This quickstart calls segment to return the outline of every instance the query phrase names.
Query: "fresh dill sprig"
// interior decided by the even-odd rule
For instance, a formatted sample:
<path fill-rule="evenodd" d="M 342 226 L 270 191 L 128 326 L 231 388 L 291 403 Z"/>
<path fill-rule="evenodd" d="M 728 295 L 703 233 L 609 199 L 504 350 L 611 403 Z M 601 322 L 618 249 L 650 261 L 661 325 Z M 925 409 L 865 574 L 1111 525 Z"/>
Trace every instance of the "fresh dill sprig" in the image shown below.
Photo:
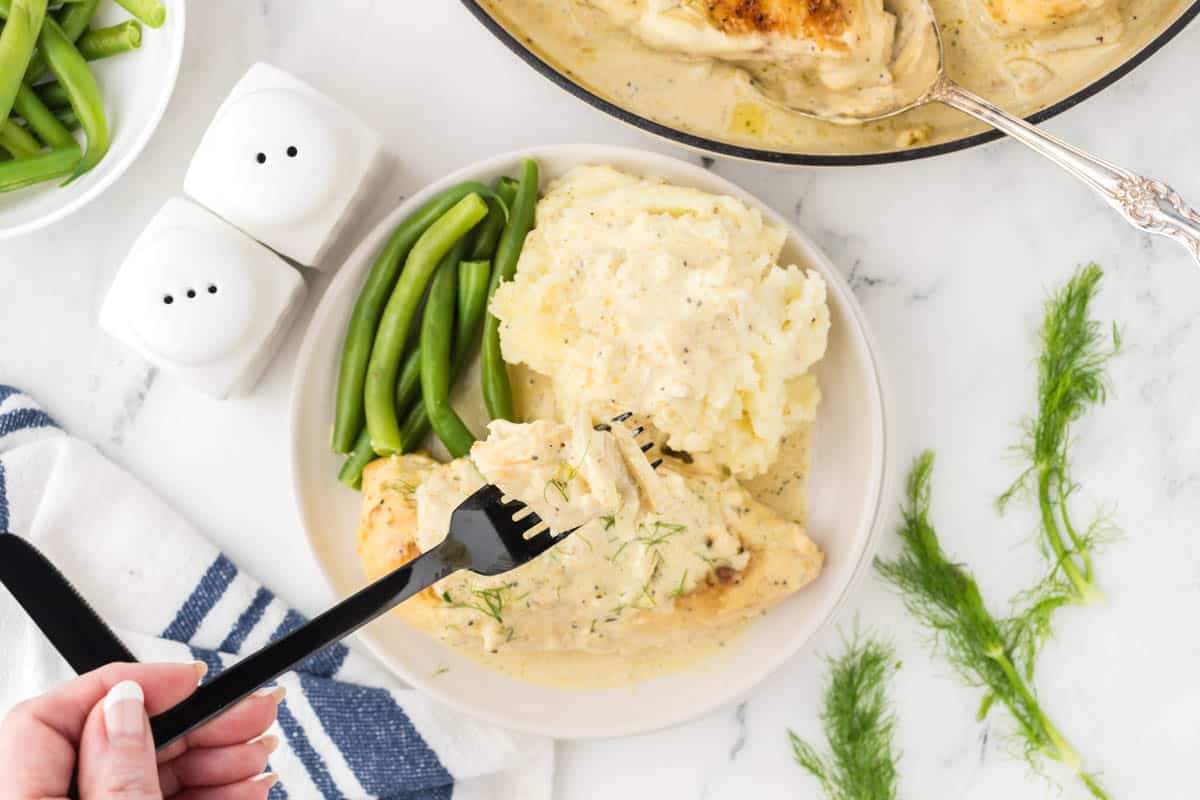
<path fill-rule="evenodd" d="M 508 600 L 508 594 L 517 585 L 514 581 L 496 587 L 480 589 L 471 587 L 470 593 L 481 602 L 474 603 L 455 602 L 448 592 L 443 592 L 442 600 L 454 608 L 470 609 L 492 618 L 498 623 L 504 624 L 503 612 Z"/>
<path fill-rule="evenodd" d="M 631 542 L 641 544 L 647 552 L 653 549 L 656 557 L 662 558 L 656 549 L 673 537 L 687 530 L 687 526 L 682 524 L 670 523 L 659 520 L 652 523 L 640 523 L 637 529 L 638 535 L 631 539 L 623 541 L 617 549 L 608 559 L 611 563 L 615 563 L 624 550 Z"/>
<path fill-rule="evenodd" d="M 1071 519 L 1068 501 L 1077 488 L 1071 476 L 1069 452 L 1072 441 L 1071 426 L 1091 406 L 1104 403 L 1107 391 L 1106 364 L 1120 347 L 1120 334 L 1114 326 L 1110 332 L 1088 316 L 1089 306 L 1098 291 L 1103 272 L 1095 263 L 1081 268 L 1070 281 L 1046 302 L 1041 336 L 1041 352 L 1038 362 L 1038 408 L 1036 416 L 1023 422 L 1025 441 L 1020 448 L 1031 464 L 997 501 L 1001 511 L 1022 490 L 1035 491 L 1040 511 L 1040 525 L 1046 552 L 1052 562 L 1049 584 L 1060 583 L 1052 593 L 1080 604 L 1092 604 L 1102 597 L 1096 586 L 1092 558 L 1094 548 L 1106 532 L 1102 518 L 1080 531 Z M 1041 622 L 1030 629 L 1032 638 L 1044 637 L 1049 621 L 1048 613 Z M 1035 590 L 1035 595 L 1044 598 L 1048 592 Z"/>
<path fill-rule="evenodd" d="M 1107 800 L 1107 796 L 1094 777 L 1082 769 L 1080 757 L 1044 713 L 1030 684 L 1016 666 L 1021 661 L 1013 633 L 1029 624 L 1020 620 L 997 620 L 986 607 L 976 581 L 965 568 L 947 559 L 929 517 L 932 452 L 926 452 L 917 459 L 907 481 L 907 500 L 899 533 L 903 543 L 901 554 L 894 561 L 875 560 L 876 569 L 884 579 L 898 589 L 909 612 L 933 632 L 937 646 L 966 682 L 987 690 L 978 715 L 982 718 L 997 701 L 1007 707 L 1017 724 L 1017 736 L 1025 756 L 1036 769 L 1040 757 L 1058 761 L 1075 773 L 1096 798 Z"/>
<path fill-rule="evenodd" d="M 830 677 L 824 693 L 821 717 L 830 753 L 824 757 L 792 731 L 788 732 L 796 761 L 819 781 L 828 800 L 894 800 L 897 796 L 897 758 L 893 746 L 894 715 L 887 695 L 886 682 L 895 665 L 894 651 L 889 644 L 856 631 L 853 638 L 845 642 L 845 650 L 839 657 L 828 659 Z"/>
<path fill-rule="evenodd" d="M 638 526 L 639 535 L 632 540 L 641 543 L 647 548 L 656 547 L 664 543 L 674 536 L 686 531 L 687 525 L 666 522 L 657 520 L 650 524 L 643 523 Z"/>
<path fill-rule="evenodd" d="M 564 462 L 560 463 L 552 476 L 547 482 L 543 491 L 543 499 L 549 501 L 548 495 L 551 489 L 555 490 L 561 497 L 564 502 L 570 502 L 569 485 L 579 473 L 587 457 L 590 446 L 590 441 L 580 457 L 579 463 L 574 465 Z"/>
<path fill-rule="evenodd" d="M 672 599 L 679 599 L 686 593 L 684 589 L 689 570 L 685 569 L 682 574 L 679 583 L 676 588 L 672 591 L 671 596 Z"/>

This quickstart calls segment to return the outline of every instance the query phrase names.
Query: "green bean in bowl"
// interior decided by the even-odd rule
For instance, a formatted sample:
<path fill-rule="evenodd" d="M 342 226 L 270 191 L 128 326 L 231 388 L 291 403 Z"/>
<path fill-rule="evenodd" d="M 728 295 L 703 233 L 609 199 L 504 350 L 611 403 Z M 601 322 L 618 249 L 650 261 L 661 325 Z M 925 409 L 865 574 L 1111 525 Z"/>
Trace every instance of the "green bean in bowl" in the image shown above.
<path fill-rule="evenodd" d="M 0 156 L 0 193 L 14 191 L 61 178 L 63 187 L 95 168 L 109 153 L 112 137 L 104 92 L 89 62 L 119 56 L 141 48 L 143 24 L 161 28 L 167 18 L 167 8 L 158 0 L 121 0 L 119 7 L 111 0 L 0 0 Z M 102 25 L 99 14 L 122 6 L 135 16 L 113 24 Z"/>

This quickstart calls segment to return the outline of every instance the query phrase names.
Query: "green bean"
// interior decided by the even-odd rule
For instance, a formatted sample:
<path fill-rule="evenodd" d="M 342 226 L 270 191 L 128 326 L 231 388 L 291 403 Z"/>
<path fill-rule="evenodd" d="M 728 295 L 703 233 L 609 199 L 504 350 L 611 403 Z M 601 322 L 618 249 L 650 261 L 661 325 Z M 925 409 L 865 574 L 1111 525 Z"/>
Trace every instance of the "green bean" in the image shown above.
<path fill-rule="evenodd" d="M 69 108 L 55 110 L 54 113 L 59 122 L 65 126 L 68 130 L 73 131 L 80 127 L 80 122 L 73 110 Z"/>
<path fill-rule="evenodd" d="M 79 44 L 81 54 L 88 62 L 118 55 L 140 46 L 140 30 L 139 28 L 138 39 L 131 43 L 131 34 L 124 34 L 128 38 L 117 46 L 106 45 L 102 42 L 89 42 L 89 37 L 84 37 Z M 65 87 L 54 81 L 35 84 L 34 89 L 45 104 L 52 108 L 66 107 L 71 103 Z M 116 26 L 99 30 L 111 31 L 140 23 L 131 20 Z M 40 53 L 34 56 L 35 63 L 41 58 Z M 34 72 L 31 64 L 30 75 Z"/>
<path fill-rule="evenodd" d="M 59 12 L 57 20 L 68 38 L 73 42 L 77 41 L 89 27 L 99 5 L 99 0 L 77 0 Z M 43 56 L 39 51 L 34 56 L 26 73 L 26 81 L 32 85 L 37 84 L 50 72 Z"/>
<path fill-rule="evenodd" d="M 68 129 L 56 118 L 54 112 L 50 110 L 28 84 L 21 83 L 14 104 L 14 109 L 26 122 L 30 130 L 34 133 L 47 145 L 53 148 L 64 148 L 75 144 L 75 140 Z"/>
<path fill-rule="evenodd" d="M 436 220 L 463 198 L 472 193 L 485 194 L 490 190 L 479 182 L 467 182 L 447 190 L 428 202 L 398 226 L 377 257 L 354 306 L 342 350 L 337 391 L 332 447 L 334 452 L 345 453 L 351 449 L 364 424 L 364 390 L 369 360 L 380 319 L 404 261 L 416 242 Z"/>
<path fill-rule="evenodd" d="M 371 445 L 369 434 L 364 427 L 357 440 L 354 447 L 343 464 L 338 474 L 338 480 L 347 486 L 356 490 L 361 488 L 362 472 L 369 463 L 377 457 Z"/>
<path fill-rule="evenodd" d="M 453 360 L 457 362 L 465 360 L 474 344 L 479 332 L 479 327 L 487 308 L 488 292 L 492 265 L 490 261 L 482 260 L 470 260 L 459 263 L 457 310 Z"/>
<path fill-rule="evenodd" d="M 81 156 L 78 144 L 70 147 L 52 150 L 26 158 L 18 159 L 0 164 L 0 193 L 23 188 L 45 181 L 58 178 L 68 174 L 75 168 Z"/>
<path fill-rule="evenodd" d="M 403 448 L 394 399 L 396 382 L 409 329 L 430 278 L 444 255 L 486 216 L 489 207 L 478 193 L 471 193 L 460 200 L 425 231 L 412 248 L 384 310 L 370 355 L 364 389 L 364 409 L 373 449 L 382 456 L 399 452 Z"/>
<path fill-rule="evenodd" d="M 34 136 L 27 130 L 11 119 L 0 125 L 0 146 L 16 159 L 27 158 L 38 154 L 42 148 Z"/>
<path fill-rule="evenodd" d="M 491 264 L 487 261 L 464 261 L 459 263 L 457 310 L 450 379 L 452 383 L 467 366 L 468 358 L 477 338 L 487 303 Z M 401 428 L 402 434 L 403 452 L 411 452 L 419 448 L 430 430 L 430 418 L 426 405 L 420 402 L 406 416 Z"/>
<path fill-rule="evenodd" d="M 70 103 L 69 95 L 64 87 L 56 81 L 52 81 L 39 84 L 33 87 L 43 103 L 52 109 L 57 109 L 69 107 Z"/>
<path fill-rule="evenodd" d="M 88 30 L 101 0 L 75 0 L 57 15 L 57 20 L 63 31 L 71 41 L 76 41 Z"/>
<path fill-rule="evenodd" d="M 405 415 L 415 402 L 419 401 L 421 388 L 420 383 L 421 358 L 419 345 L 412 349 L 405 358 L 397 383 L 395 395 L 396 412 L 400 415 Z"/>
<path fill-rule="evenodd" d="M 0 121 L 7 120 L 38 42 L 46 17 L 47 0 L 4 0 L 6 24 L 0 32 Z"/>
<path fill-rule="evenodd" d="M 522 176 L 508 223 L 500 239 L 495 256 L 489 289 L 489 304 L 500 283 L 512 279 L 525 238 L 533 223 L 538 193 L 538 166 L 532 159 L 525 159 L 523 166 Z M 484 401 L 491 418 L 514 420 L 511 386 L 500 348 L 499 333 L 499 320 L 489 312 L 484 319 L 481 369 Z"/>
<path fill-rule="evenodd" d="M 512 207 L 518 185 L 509 178 L 503 177 L 496 182 L 495 190 L 500 199 L 500 203 L 494 200 L 489 203 L 489 215 L 479 227 L 468 257 L 471 261 L 491 260 L 506 220 L 506 209 Z"/>
<path fill-rule="evenodd" d="M 402 452 L 409 453 L 417 451 L 431 430 L 428 413 L 423 401 L 411 408 L 401 424 Z"/>
<path fill-rule="evenodd" d="M 136 18 L 153 28 L 159 28 L 164 24 L 166 16 L 166 9 L 159 0 L 116 0 L 117 3 L 123 7 Z"/>
<path fill-rule="evenodd" d="M 89 30 L 78 39 L 77 47 L 86 60 L 91 61 L 107 58 L 137 49 L 141 46 L 142 34 L 141 24 L 136 20 L 126 20 L 125 22 L 109 27 Z"/>
<path fill-rule="evenodd" d="M 415 405 L 420 405 L 420 346 L 414 346 L 406 357 L 397 382 L 395 405 L 397 415 L 403 418 Z M 371 446 L 369 435 L 364 426 L 338 475 L 339 481 L 352 488 L 360 489 L 362 469 L 377 455 Z"/>
<path fill-rule="evenodd" d="M 34 90 L 48 107 L 56 109 L 70 106 L 70 99 L 64 87 L 55 81 L 34 86 Z"/>
<path fill-rule="evenodd" d="M 59 83 L 65 87 L 71 100 L 71 106 L 79 118 L 87 140 L 86 149 L 75 170 L 65 183 L 70 182 L 95 166 L 106 154 L 110 144 L 109 133 L 102 99 L 94 76 L 83 58 L 55 20 L 48 18 L 44 22 L 39 40 L 42 52 Z"/>
<path fill-rule="evenodd" d="M 403 418 L 416 406 L 421 406 L 420 389 L 420 350 L 418 346 L 412 348 L 406 357 L 397 384 L 395 405 L 397 415 Z M 378 455 L 371 446 L 370 438 L 364 426 L 338 474 L 339 481 L 352 488 L 359 489 L 361 485 L 361 474 L 366 465 Z"/>
<path fill-rule="evenodd" d="M 422 321 L 420 345 L 421 359 L 421 382 L 423 406 L 435 432 L 453 458 L 459 458 L 467 454 L 476 439 L 449 403 L 452 341 L 455 322 L 459 256 L 452 251 L 443 261 L 433 279 Z"/>

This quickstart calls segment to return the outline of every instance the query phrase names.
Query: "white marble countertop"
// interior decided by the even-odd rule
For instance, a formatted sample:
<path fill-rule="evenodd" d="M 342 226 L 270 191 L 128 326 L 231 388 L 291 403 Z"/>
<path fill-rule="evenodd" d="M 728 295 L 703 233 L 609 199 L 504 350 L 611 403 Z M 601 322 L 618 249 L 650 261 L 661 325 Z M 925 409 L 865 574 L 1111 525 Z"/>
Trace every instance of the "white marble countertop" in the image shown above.
<path fill-rule="evenodd" d="M 1003 142 L 930 161 L 854 169 L 777 169 L 718 161 L 713 169 L 751 190 L 809 231 L 849 276 L 877 334 L 892 384 L 901 464 L 927 446 L 939 452 L 934 510 L 947 547 L 974 567 L 994 605 L 1031 580 L 1038 568 L 1032 516 L 1023 510 L 1001 521 L 990 504 L 1020 466 L 1007 451 L 1033 398 L 1035 331 L 1045 290 L 1064 281 L 1079 263 L 1095 259 L 1107 272 L 1097 314 L 1122 323 L 1128 348 L 1112 366 L 1114 397 L 1079 427 L 1080 504 L 1106 503 L 1126 533 L 1100 557 L 1097 572 L 1108 601 L 1099 608 L 1066 611 L 1040 666 L 1040 688 L 1048 709 L 1116 798 L 1172 798 L 1194 795 L 1200 694 L 1194 671 L 1200 654 L 1200 544 L 1194 526 L 1200 512 L 1200 420 L 1194 411 L 1200 376 L 1190 365 L 1200 358 L 1200 275 L 1180 247 L 1132 231 L 1084 189 L 1014 143 Z M 142 158 L 103 199 L 46 233 L 0 244 L 0 379 L 34 394 L 62 422 L 159 490 L 243 565 L 300 608 L 313 612 L 330 599 L 298 531 L 286 465 L 285 426 L 297 331 L 252 396 L 226 403 L 211 401 L 157 374 L 96 328 L 98 306 L 121 257 L 152 213 L 180 187 L 187 160 L 223 94 L 254 60 L 272 60 L 347 103 L 382 131 L 401 162 L 387 190 L 348 238 L 364 233 L 402 195 L 471 160 L 532 144 L 585 141 L 629 144 L 676 153 L 569 97 L 514 58 L 455 2 L 419 4 L 347 0 L 332 14 L 328 3 L 210 0 L 190 4 L 188 44 L 179 85 L 166 117 Z M 814 703 L 825 675 L 819 654 L 837 645 L 837 632 L 828 630 L 812 649 L 797 656 L 741 705 L 675 730 L 633 739 L 561 746 L 557 794 L 566 800 L 621 797 L 816 797 L 815 786 L 790 759 L 784 729 L 817 734 Z M 921 633 L 877 580 L 867 581 L 847 614 L 894 637 L 904 664 L 895 681 L 903 797 L 993 800 L 1060 796 L 1008 753 L 1003 712 L 981 726 L 973 720 L 979 692 L 962 688 L 944 663 L 929 656 Z M 1200 26 L 1193 26 L 1154 59 L 1108 91 L 1048 124 L 1048 128 L 1123 164 L 1163 178 L 1200 203 L 1200 105 L 1194 96 Z M 306 315 L 325 284 L 317 277 Z M 1084 796 L 1070 783 L 1062 797 Z"/>

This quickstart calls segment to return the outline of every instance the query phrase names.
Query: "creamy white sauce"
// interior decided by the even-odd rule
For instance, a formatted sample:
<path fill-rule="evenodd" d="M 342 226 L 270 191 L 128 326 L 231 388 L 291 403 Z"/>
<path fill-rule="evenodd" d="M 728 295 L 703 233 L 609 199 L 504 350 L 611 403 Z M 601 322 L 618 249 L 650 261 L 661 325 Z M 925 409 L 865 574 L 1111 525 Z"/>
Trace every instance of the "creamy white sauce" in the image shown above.
<path fill-rule="evenodd" d="M 652 48 L 602 11 L 577 0 L 480 0 L 507 29 L 577 83 L 624 108 L 677 129 L 742 146 L 814 154 L 848 154 L 887 151 L 959 138 L 980 131 L 982 125 L 949 108 L 932 104 L 886 120 L 851 127 L 804 117 L 765 98 L 743 65 L 706 58 L 690 58 Z M 1056 102 L 1119 65 L 1161 31 L 1185 6 L 1177 0 L 1127 0 L 1117 3 L 1094 0 L 930 0 L 941 27 L 948 75 L 969 89 L 1014 112 L 1027 114 Z M 1079 13 L 1075 16 L 1056 16 L 1046 8 Z M 1044 22 L 1031 28 L 1030 19 Z M 823 90 L 816 99 L 829 98 Z"/>
<path fill-rule="evenodd" d="M 472 461 L 461 459 L 437 469 L 416 489 L 418 545 L 425 552 L 444 539 L 453 509 L 487 481 L 529 505 L 556 530 L 581 526 L 571 537 L 532 563 L 500 576 L 486 577 L 463 571 L 441 581 L 434 588 L 443 601 L 448 640 L 481 638 L 483 650 L 608 651 L 638 649 L 640 632 L 652 625 L 644 617 L 673 612 L 676 600 L 717 581 L 714 572 L 729 577 L 746 566 L 750 556 L 737 532 L 746 525 L 772 525 L 774 514 L 764 507 L 750 508 L 737 481 L 715 474 L 682 474 L 674 460 L 653 471 L 628 430 L 618 424 L 610 431 L 593 431 L 590 421 L 572 426 L 540 419 L 530 424 L 493 423 L 491 435 L 472 449 Z"/>
<path fill-rule="evenodd" d="M 634 691 L 637 684 L 670 674 L 706 672 L 722 668 L 722 660 L 737 646 L 738 638 L 756 620 L 757 614 L 716 624 L 695 624 L 692 620 L 681 619 L 676 636 L 655 647 L 631 641 L 628 646 L 605 650 L 603 646 L 574 650 L 533 651 L 510 647 L 493 652 L 480 646 L 477 639 L 442 640 L 456 653 L 487 668 L 526 682 L 566 689 L 603 689 L 628 686 Z M 808 478 L 810 467 L 810 432 L 807 424 L 783 440 L 777 462 L 763 475 L 742 483 L 742 488 L 757 502 L 798 525 L 807 526 Z M 555 400 L 549 380 L 521 365 L 510 365 L 516 407 L 522 419 L 552 418 L 555 413 Z"/>

